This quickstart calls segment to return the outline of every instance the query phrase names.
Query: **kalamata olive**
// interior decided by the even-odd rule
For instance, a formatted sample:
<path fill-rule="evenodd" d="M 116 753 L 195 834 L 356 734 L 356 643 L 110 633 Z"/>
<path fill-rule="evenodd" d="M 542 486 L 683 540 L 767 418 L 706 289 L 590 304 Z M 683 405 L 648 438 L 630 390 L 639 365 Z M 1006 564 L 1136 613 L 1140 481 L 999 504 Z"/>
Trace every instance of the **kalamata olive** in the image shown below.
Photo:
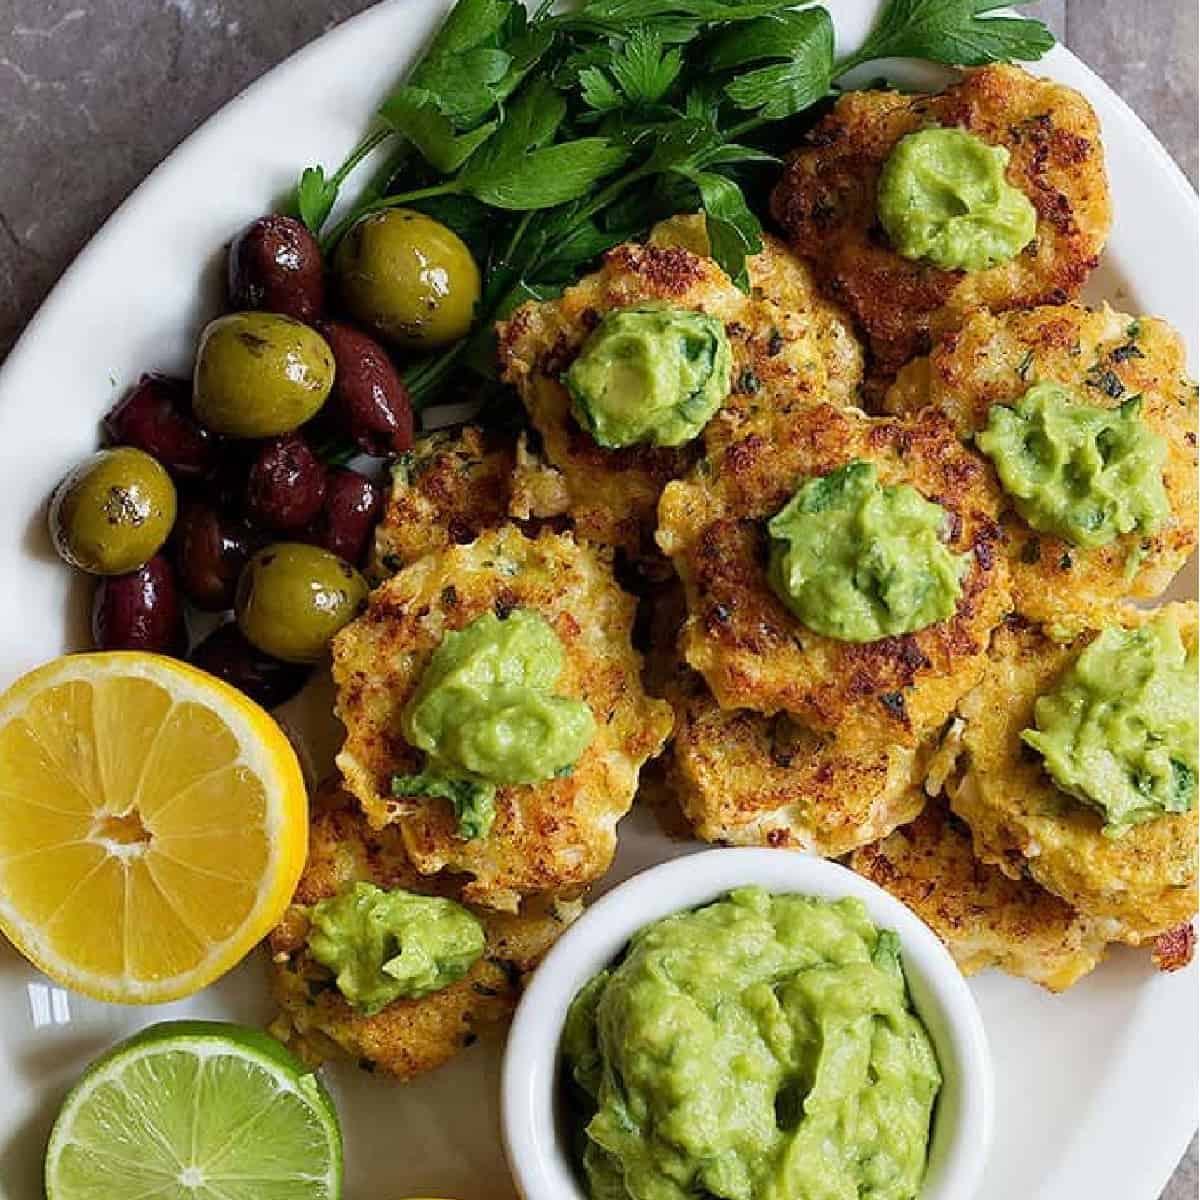
<path fill-rule="evenodd" d="M 354 567 L 325 550 L 308 544 L 281 542 L 267 546 L 248 561 L 239 578 L 235 601 L 238 626 L 250 641 L 266 653 L 289 662 L 314 663 L 324 655 L 330 639 L 359 612 L 367 597 L 367 583 Z"/>
<path fill-rule="evenodd" d="M 97 452 L 76 466 L 56 488 L 49 507 L 49 525 L 55 549 L 69 565 L 99 575 L 117 575 L 129 573 L 148 561 L 162 546 L 175 523 L 177 495 L 170 476 L 159 462 L 141 450 L 131 447 L 117 447 Z"/>
<path fill-rule="evenodd" d="M 315 518 L 321 508 L 326 489 L 326 470 L 300 435 L 293 433 L 270 439 L 263 444 L 249 471 L 246 494 L 246 510 L 251 519 L 265 528 L 281 532 L 289 532 L 301 529 Z"/>
<path fill-rule="evenodd" d="M 186 646 L 181 607 L 171 566 L 164 555 L 156 554 L 138 569 L 128 574 L 106 577 L 100 580 L 94 594 L 92 616 L 92 631 L 95 647 L 100 650 L 132 650 L 163 653 L 179 653 Z"/>
<path fill-rule="evenodd" d="M 216 458 L 217 440 L 195 420 L 191 410 L 191 387 L 187 382 L 156 374 L 144 374 L 139 382 L 105 417 L 103 426 L 112 444 L 132 446 L 144 451 L 159 461 L 177 480 L 186 481 L 202 478 L 212 467 Z"/>
<path fill-rule="evenodd" d="M 315 330 L 289 317 L 278 314 L 251 311 L 229 314 L 209 323 L 201 335 L 194 373 L 193 404 L 197 418 L 211 430 L 236 437 L 259 438 L 290 432 L 311 419 L 325 403 L 334 380 L 334 359 L 329 347 Z"/>
<path fill-rule="evenodd" d="M 350 316 L 390 342 L 415 349 L 436 349 L 459 339 L 469 331 L 480 296 L 481 283 L 479 269 L 466 245 L 452 230 L 424 214 L 412 210 L 397 208 L 366 215 L 341 240 L 334 258 L 333 269 L 341 304 Z"/>
<path fill-rule="evenodd" d="M 262 310 L 286 315 L 308 324 L 319 316 L 323 305 L 324 275 L 320 249 L 314 237 L 301 222 L 287 216 L 271 215 L 257 220 L 242 231 L 230 246 L 228 261 L 228 292 L 231 309 Z"/>
<path fill-rule="evenodd" d="M 364 333 L 344 323 L 328 322 L 317 326 L 333 352 L 336 366 L 334 387 L 323 414 L 367 455 L 381 456 L 404 452 L 412 448 L 414 421 L 408 391 L 384 348 Z"/>
<path fill-rule="evenodd" d="M 328 471 L 324 501 L 321 510 L 305 535 L 305 540 L 328 550 L 349 563 L 357 565 L 362 561 L 374 526 L 379 516 L 383 500 L 382 490 L 372 481 L 354 470 L 337 468 Z"/>
<path fill-rule="evenodd" d="M 307 665 L 283 662 L 260 651 L 245 638 L 234 621 L 218 627 L 196 646 L 190 657 L 194 665 L 238 688 L 267 709 L 277 707 L 298 693 L 304 686 L 311 672 Z"/>
<path fill-rule="evenodd" d="M 182 504 L 173 541 L 174 558 L 181 589 L 197 607 L 210 611 L 223 611 L 232 607 L 238 577 L 244 565 L 263 540 L 242 519 L 220 512 L 210 504 L 192 497 Z"/>
<path fill-rule="evenodd" d="M 247 480 L 250 468 L 261 446 L 261 442 L 237 439 L 227 439 L 222 442 L 222 453 L 214 469 L 204 480 L 199 488 L 192 489 L 190 494 L 201 497 L 220 512 L 242 514 L 245 506 Z"/>

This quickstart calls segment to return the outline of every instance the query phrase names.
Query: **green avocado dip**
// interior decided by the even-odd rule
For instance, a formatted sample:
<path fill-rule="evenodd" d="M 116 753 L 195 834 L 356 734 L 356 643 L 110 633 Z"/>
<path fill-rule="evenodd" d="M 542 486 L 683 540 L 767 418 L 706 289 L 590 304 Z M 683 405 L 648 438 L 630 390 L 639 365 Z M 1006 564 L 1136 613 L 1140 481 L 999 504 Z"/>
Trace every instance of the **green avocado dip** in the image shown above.
<path fill-rule="evenodd" d="M 924 261 L 946 270 L 978 271 L 1009 261 L 1034 239 L 1036 228 L 1036 210 L 1030 200 L 1004 177 L 1010 154 L 1004 148 L 991 146 L 972 134 L 958 128 L 930 128 L 907 135 L 898 142 L 885 163 L 879 179 L 877 201 L 880 221 L 896 251 L 905 258 Z"/>
<path fill-rule="evenodd" d="M 947 512 L 908 485 L 881 487 L 874 464 L 856 459 L 829 474 L 806 481 L 786 506 L 767 523 L 771 546 L 767 580 L 784 604 L 813 632 L 846 641 L 867 642 L 917 631 L 955 613 L 969 556 L 952 553 L 943 540 L 948 524 Z"/>
<path fill-rule="evenodd" d="M 601 447 L 617 448 L 643 442 L 659 446 L 678 446 L 696 437 L 730 393 L 733 366 L 732 351 L 722 322 L 703 313 L 655 303 L 610 311 L 595 328 L 563 378 L 577 420 Z"/>
<path fill-rule="evenodd" d="M 1107 628 L 1082 652 L 1055 690 L 1039 698 L 1035 706 L 1035 729 L 1024 730 L 1022 740 L 1041 754 L 1047 771 L 1057 786 L 1100 814 L 1105 835 L 1118 838 L 1134 826 L 1165 814 L 1191 811 L 1197 800 L 1200 676 L 1195 651 L 1187 652 L 1176 624 L 1162 617 L 1136 629 Z"/>
<path fill-rule="evenodd" d="M 557 635 L 542 615 L 519 608 L 503 619 L 489 612 L 458 631 L 448 632 L 433 654 L 417 688 L 401 714 L 404 738 L 413 746 L 426 752 L 425 769 L 417 775 L 393 777 L 392 794 L 432 796 L 448 799 L 455 808 L 461 837 L 485 837 L 493 822 L 496 785 L 533 784 L 569 772 L 594 736 L 595 722 L 589 706 L 579 700 L 556 695 L 552 690 L 563 670 L 565 652 Z"/>
<path fill-rule="evenodd" d="M 1036 530 L 1058 536 L 1084 547 L 1099 547 L 1132 530 L 1153 534 L 1171 514 L 1163 480 L 1167 441 L 1141 419 L 1141 398 L 1136 396 L 1111 409 L 1085 403 L 1057 383 L 1036 384 L 1014 406 L 992 405 L 986 428 L 976 435 L 976 446 L 993 461 L 1002 484 L 1021 517 Z"/>
<path fill-rule="evenodd" d="M 416 894 L 401 889 L 385 891 L 367 882 L 355 882 L 336 895 L 311 907 L 308 946 L 313 958 L 335 974 L 337 987 L 349 1003 L 369 1017 L 399 998 L 419 998 L 442 989 L 462 978 L 482 955 L 486 939 L 480 922 L 461 905 L 443 898 Z"/>
<path fill-rule="evenodd" d="M 896 935 L 875 928 L 858 899 L 828 901 L 747 888 L 699 910 L 677 914 L 650 925 L 636 934 L 619 963 L 595 978 L 580 992 L 569 1013 L 562 1044 L 573 1099 L 582 1116 L 582 1160 L 592 1200 L 912 1200 L 921 1187 L 941 1074 L 930 1036 L 909 1002 Z"/>

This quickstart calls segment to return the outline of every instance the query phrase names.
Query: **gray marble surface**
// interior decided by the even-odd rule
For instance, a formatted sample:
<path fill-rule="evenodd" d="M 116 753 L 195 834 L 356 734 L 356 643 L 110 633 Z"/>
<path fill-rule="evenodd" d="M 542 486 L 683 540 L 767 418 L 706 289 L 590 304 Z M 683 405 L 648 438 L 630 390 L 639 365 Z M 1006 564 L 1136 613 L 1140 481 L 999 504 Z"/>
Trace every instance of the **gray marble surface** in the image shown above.
<path fill-rule="evenodd" d="M 0 0 L 0 213 L 0 358 L 4 355 L 57 277 L 109 213 L 166 153 L 229 98 L 287 54 L 368 5 L 372 0 Z M 1196 183 L 1197 175 L 1197 5 L 1191 0 L 1043 0 L 1029 9 L 1049 22 L 1059 36 L 1132 104 Z M 1197 1194 L 1197 1148 L 1194 1142 L 1162 1200 L 1194 1200 Z"/>

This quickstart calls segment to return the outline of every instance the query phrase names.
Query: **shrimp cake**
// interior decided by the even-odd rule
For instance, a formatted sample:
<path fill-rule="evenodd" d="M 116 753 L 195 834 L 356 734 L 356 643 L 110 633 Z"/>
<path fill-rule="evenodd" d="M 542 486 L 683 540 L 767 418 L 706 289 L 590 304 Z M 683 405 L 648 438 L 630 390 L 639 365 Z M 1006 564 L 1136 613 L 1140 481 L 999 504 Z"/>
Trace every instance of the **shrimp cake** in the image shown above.
<path fill-rule="evenodd" d="M 997 311 L 1066 302 L 1077 295 L 1097 262 L 1111 225 L 1111 206 L 1098 120 L 1087 100 L 1074 90 L 1007 64 L 967 71 L 961 81 L 938 94 L 904 94 L 894 91 L 854 91 L 844 94 L 793 155 L 771 197 L 771 210 L 792 246 L 812 264 L 825 291 L 851 313 L 869 346 L 872 392 L 877 392 L 912 357 L 929 352 L 933 339 L 960 326 L 977 307 Z M 1037 213 L 1036 238 L 1009 262 L 981 271 L 946 270 L 902 257 L 889 245 L 878 221 L 876 193 L 881 170 L 893 149 L 904 136 L 931 125 L 961 128 L 1010 153 L 1006 179 L 1029 198 Z"/>
<path fill-rule="evenodd" d="M 898 829 L 883 840 L 854 851 L 849 865 L 911 908 L 944 942 L 965 976 L 992 967 L 1037 983 L 1054 992 L 1065 990 L 1096 967 L 1103 958 L 1109 941 L 1107 923 L 1083 917 L 1063 901 L 1027 878 L 1011 879 L 997 868 L 980 862 L 973 854 L 970 832 L 938 802 L 930 802 L 915 821 Z"/>
<path fill-rule="evenodd" d="M 405 1081 L 437 1067 L 474 1042 L 480 1029 L 507 1019 L 516 1003 L 519 977 L 531 970 L 579 910 L 579 904 L 532 896 L 517 914 L 503 914 L 484 909 L 474 910 L 486 929 L 486 952 L 462 979 L 423 998 L 396 1000 L 373 1016 L 364 1016 L 341 995 L 331 973 L 307 952 L 308 908 L 354 882 L 369 882 L 388 891 L 396 888 L 458 900 L 457 885 L 451 877 L 423 877 L 410 863 L 398 828 L 372 829 L 356 803 L 335 781 L 322 787 L 314 798 L 308 860 L 292 902 L 268 942 L 271 954 L 272 994 L 282 1010 L 271 1030 L 313 1067 L 332 1057 L 348 1057 L 365 1069 Z"/>
<path fill-rule="evenodd" d="M 917 815 L 925 798 L 914 785 L 924 754 L 896 743 L 848 750 L 832 735 L 815 733 L 783 713 L 770 717 L 744 709 L 721 709 L 700 675 L 687 666 L 676 647 L 677 635 L 685 613 L 682 589 L 677 582 L 651 598 L 650 639 L 646 668 L 647 689 L 671 702 L 675 715 L 675 731 L 665 756 L 664 786 L 696 835 L 710 842 L 798 849 L 828 857 L 839 856 L 886 833 Z"/>
<path fill-rule="evenodd" d="M 672 725 L 669 705 L 646 696 L 640 681 L 641 659 L 629 642 L 635 602 L 615 584 L 609 562 L 568 535 L 545 532 L 531 539 L 511 525 L 486 532 L 473 542 L 426 555 L 372 591 L 365 613 L 338 633 L 332 644 L 332 673 L 337 693 L 336 710 L 348 732 L 337 762 L 349 790 L 358 798 L 375 828 L 396 823 L 415 869 L 426 876 L 444 869 L 469 876 L 462 893 L 468 901 L 514 911 L 521 896 L 536 892 L 578 894 L 607 869 L 615 848 L 617 821 L 631 806 L 641 765 L 660 750 Z M 534 784 L 498 788 L 495 822 L 486 838 L 460 839 L 450 805 L 427 797 L 394 798 L 389 790 L 392 776 L 418 772 L 424 756 L 405 742 L 400 731 L 400 716 L 443 636 L 492 611 L 503 617 L 518 607 L 536 611 L 551 625 L 563 644 L 565 664 L 555 691 L 586 702 L 596 719 L 596 735 L 569 775 Z"/>
<path fill-rule="evenodd" d="M 920 751 L 898 743 L 843 747 L 836 735 L 815 733 L 783 712 L 770 717 L 745 709 L 723 709 L 716 703 L 700 675 L 680 663 L 679 677 L 668 694 L 675 712 L 675 731 L 668 758 L 666 781 L 697 836 L 711 842 L 796 849 L 834 858 L 877 838 L 916 816 L 925 797 L 913 784 Z"/>
<path fill-rule="evenodd" d="M 1033 726 L 1036 698 L 1057 687 L 1063 675 L 1099 630 L 1096 626 L 1063 644 L 1017 618 L 997 630 L 983 679 L 963 701 L 965 767 L 960 782 L 951 788 L 951 808 L 971 827 L 976 854 L 1015 880 L 1027 875 L 1085 915 L 1111 924 L 1113 938 L 1138 945 L 1187 923 L 1197 909 L 1197 813 L 1164 814 L 1113 839 L 1102 834 L 1102 817 L 1059 789 L 1044 770 L 1040 756 L 1023 745 L 1020 732 Z M 1197 640 L 1197 605 L 1193 603 L 1168 605 L 1157 612 L 1115 608 L 1106 624 L 1140 625 L 1162 613 L 1178 624 L 1186 647 L 1194 648 Z"/>
<path fill-rule="evenodd" d="M 628 243 L 609 251 L 601 268 L 551 301 L 526 303 L 497 328 L 502 376 L 516 387 L 541 438 L 545 459 L 563 474 L 576 534 L 589 541 L 619 548 L 636 557 L 650 551 L 657 503 L 665 483 L 684 474 L 700 455 L 700 440 L 677 447 L 638 445 L 612 449 L 602 447 L 574 420 L 571 399 L 560 379 L 606 312 L 652 301 L 710 314 L 724 323 L 733 353 L 732 391 L 724 410 L 767 409 L 824 399 L 830 386 L 829 354 L 839 373 L 838 394 L 852 395 L 861 373 L 856 348 L 845 326 L 836 334 L 828 332 L 833 310 L 808 290 L 808 305 L 785 309 L 760 294 L 741 292 L 713 259 L 677 245 Z M 790 303 L 801 303 L 804 277 L 799 264 L 790 276 L 776 262 L 768 271 L 769 279 L 788 276 Z"/>
<path fill-rule="evenodd" d="M 863 371 L 863 352 L 844 311 L 822 295 L 809 266 L 778 237 L 764 232 L 762 250 L 746 260 L 751 298 L 765 301 L 799 321 L 817 344 L 827 375 L 824 401 L 846 406 L 859 404 Z M 704 214 L 684 214 L 662 221 L 652 229 L 647 242 L 653 246 L 681 246 L 705 257 L 711 255 Z M 725 424 L 731 427 L 739 416 L 759 410 L 772 411 L 774 406 L 791 404 L 794 398 L 786 394 L 785 379 L 781 377 L 773 381 L 771 404 L 755 403 L 753 396 L 743 393 L 716 415 L 726 417 Z M 706 430 L 706 442 L 725 436 L 713 420 Z"/>
<path fill-rule="evenodd" d="M 1111 409 L 1140 394 L 1142 419 L 1168 443 L 1163 479 L 1173 516 L 1153 535 L 1134 530 L 1101 547 L 1087 548 L 1034 530 L 1011 508 L 1003 519 L 1015 608 L 1034 621 L 1052 622 L 1124 596 L 1146 598 L 1161 595 L 1197 545 L 1197 385 L 1188 378 L 1185 349 L 1179 335 L 1161 320 L 1069 305 L 996 315 L 975 313 L 959 332 L 942 337 L 932 354 L 903 368 L 883 401 L 886 411 L 904 415 L 932 405 L 949 416 L 960 436 L 968 439 L 986 426 L 992 404 L 1013 404 L 1036 383 L 1053 382 L 1067 387 L 1089 404 Z"/>
<path fill-rule="evenodd" d="M 913 746 L 945 720 L 982 671 L 990 632 L 1008 609 L 1007 571 L 997 549 L 1000 494 L 986 463 L 960 443 L 947 419 L 933 410 L 910 418 L 870 418 L 858 411 L 823 405 L 797 411 L 786 425 L 772 426 L 769 437 L 755 429 L 714 458 L 703 460 L 688 478 L 668 485 L 660 506 L 658 540 L 684 582 L 689 609 L 680 640 L 686 662 L 703 675 L 721 708 L 747 708 L 769 715 L 785 711 L 816 732 L 837 732 L 853 746 L 860 740 Z M 971 557 L 955 614 L 916 633 L 860 644 L 824 637 L 806 628 L 781 602 L 767 582 L 767 520 L 780 510 L 804 481 L 830 472 L 856 459 L 874 462 L 883 485 L 909 484 L 949 513 L 947 545 Z"/>
<path fill-rule="evenodd" d="M 454 431 L 438 431 L 418 438 L 411 452 L 401 457 L 392 469 L 392 489 L 382 517 L 375 530 L 371 574 L 378 581 L 431 552 L 474 540 L 481 532 L 501 524 L 510 514 L 525 519 L 550 517 L 562 511 L 567 501 L 560 477 L 530 454 L 524 439 L 485 431 L 471 424 Z"/>

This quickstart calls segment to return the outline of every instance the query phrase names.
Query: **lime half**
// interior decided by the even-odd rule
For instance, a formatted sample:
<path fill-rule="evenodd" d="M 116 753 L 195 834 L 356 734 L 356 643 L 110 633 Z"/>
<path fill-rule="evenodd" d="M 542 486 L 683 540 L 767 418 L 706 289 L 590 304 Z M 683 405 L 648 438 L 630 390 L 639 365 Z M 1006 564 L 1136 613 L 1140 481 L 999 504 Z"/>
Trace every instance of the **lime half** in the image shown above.
<path fill-rule="evenodd" d="M 268 1034 L 227 1023 L 180 1021 L 155 1025 L 116 1047 L 92 1065 L 68 1095 L 51 1134 L 45 1164 L 47 1200 L 337 1200 L 342 1191 L 342 1138 L 333 1103 L 317 1077 Z"/>

